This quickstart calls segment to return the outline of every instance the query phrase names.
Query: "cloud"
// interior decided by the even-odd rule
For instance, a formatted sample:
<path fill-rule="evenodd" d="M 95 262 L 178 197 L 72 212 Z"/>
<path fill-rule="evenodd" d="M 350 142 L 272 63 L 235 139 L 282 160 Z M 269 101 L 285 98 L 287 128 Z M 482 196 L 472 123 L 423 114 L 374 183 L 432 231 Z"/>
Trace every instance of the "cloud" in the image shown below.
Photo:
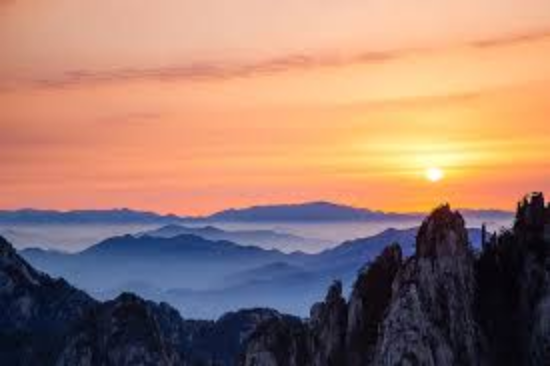
<path fill-rule="evenodd" d="M 293 54 L 255 62 L 243 63 L 203 62 L 162 67 L 144 68 L 122 68 L 110 70 L 92 70 L 84 69 L 68 71 L 58 76 L 22 81 L 0 82 L 0 93 L 23 87 L 54 89 L 77 87 L 84 85 L 90 85 L 140 81 L 181 82 L 211 81 L 244 78 L 294 71 L 304 71 L 313 69 L 341 67 L 359 64 L 379 64 L 407 57 L 416 54 L 422 54 L 441 51 L 443 49 L 427 48 L 411 48 L 382 51 L 365 51 L 345 56 L 337 54 Z M 550 30 L 539 30 L 530 32 L 511 34 L 503 36 L 464 42 L 458 45 L 484 50 L 550 39 Z"/>
<path fill-rule="evenodd" d="M 550 38 L 550 30 L 548 29 L 543 30 L 521 33 L 517 33 L 504 36 L 485 39 L 470 42 L 469 45 L 473 47 L 482 49 L 503 47 L 506 46 L 518 44 L 534 42 L 545 40 Z"/>
<path fill-rule="evenodd" d="M 42 88 L 62 88 L 76 86 L 84 84 L 96 84 L 150 80 L 165 82 L 174 81 L 199 81 L 232 79 L 274 74 L 290 71 L 296 71 L 320 68 L 343 66 L 361 63 L 376 63 L 388 61 L 403 56 L 405 50 L 383 52 L 367 52 L 348 57 L 333 55 L 315 55 L 297 54 L 251 63 L 197 63 L 155 68 L 124 68 L 107 71 L 81 70 L 69 71 L 58 77 L 37 79 L 31 82 L 31 86 Z"/>

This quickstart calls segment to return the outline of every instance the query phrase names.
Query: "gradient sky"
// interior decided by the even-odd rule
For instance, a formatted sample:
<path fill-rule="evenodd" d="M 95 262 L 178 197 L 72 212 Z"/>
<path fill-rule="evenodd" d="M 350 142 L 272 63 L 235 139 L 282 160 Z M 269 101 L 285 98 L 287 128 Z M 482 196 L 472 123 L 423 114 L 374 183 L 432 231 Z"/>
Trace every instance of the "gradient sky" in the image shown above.
<path fill-rule="evenodd" d="M 461 207 L 514 208 L 514 201 L 530 190 L 550 190 L 550 5 L 549 0 L 413 0 L 409 1 L 249 0 L 0 0 L 0 208 L 85 208 L 129 207 L 196 215 L 228 207 L 280 202 L 297 202 L 322 199 L 386 210 L 407 211 L 426 210 L 444 200 Z M 441 167 L 447 176 L 440 183 L 429 183 L 424 176 L 426 168 Z"/>

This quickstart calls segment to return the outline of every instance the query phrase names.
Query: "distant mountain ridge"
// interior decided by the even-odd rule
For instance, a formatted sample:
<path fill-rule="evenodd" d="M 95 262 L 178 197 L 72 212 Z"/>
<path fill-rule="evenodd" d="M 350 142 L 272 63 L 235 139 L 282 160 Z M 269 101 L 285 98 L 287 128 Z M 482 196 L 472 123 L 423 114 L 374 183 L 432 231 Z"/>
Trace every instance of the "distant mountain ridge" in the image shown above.
<path fill-rule="evenodd" d="M 136 236 L 148 236 L 162 238 L 172 238 L 181 235 L 195 235 L 210 240 L 218 240 L 235 242 L 242 245 L 255 246 L 259 246 L 265 248 L 275 248 L 282 250 L 293 248 L 322 247 L 330 245 L 329 241 L 321 239 L 300 236 L 272 230 L 223 230 L 217 227 L 209 225 L 208 226 L 192 227 L 185 226 L 178 224 L 170 224 L 157 229 L 144 232 Z"/>
<path fill-rule="evenodd" d="M 402 219 L 415 217 L 415 214 L 405 214 L 389 213 L 360 208 L 323 201 L 297 204 L 263 205 L 240 209 L 231 209 L 222 211 L 214 214 L 208 217 L 209 220 L 218 221 L 271 221 L 273 222 L 282 221 L 364 221 L 386 219 Z"/>
<path fill-rule="evenodd" d="M 141 223 L 167 224 L 174 223 L 229 222 L 339 222 L 346 221 L 355 222 L 389 220 L 419 220 L 426 215 L 422 213 L 397 213 L 381 211 L 322 201 L 293 204 L 283 204 L 261 205 L 244 208 L 233 208 L 225 210 L 206 216 L 180 216 L 172 214 L 164 215 L 152 212 L 135 210 L 125 208 L 108 210 L 82 210 L 66 211 L 29 209 L 0 211 L 0 224 L 87 224 L 102 223 L 106 224 Z M 462 209 L 462 213 L 466 218 L 471 217 L 481 218 L 489 220 L 497 219 L 513 219 L 513 212 L 490 209 Z"/>
<path fill-rule="evenodd" d="M 347 241 L 335 247 L 316 254 L 309 254 L 298 252 L 289 253 L 252 246 L 244 246 L 230 241 L 206 239 L 197 235 L 185 234 L 167 238 L 145 235 L 139 236 L 125 235 L 105 240 L 85 250 L 74 254 L 36 249 L 25 249 L 20 252 L 23 257 L 36 267 L 49 273 L 66 278 L 82 288 L 102 298 L 111 298 L 124 291 L 132 291 L 152 299 L 169 302 L 178 308 L 185 316 L 213 318 L 229 310 L 251 306 L 268 305 L 282 311 L 297 315 L 305 315 L 306 305 L 318 298 L 334 278 L 339 278 L 350 285 L 360 268 L 378 255 L 388 243 L 399 242 L 406 256 L 412 253 L 418 228 L 401 230 L 389 229 L 371 237 Z M 480 229 L 469 229 L 470 237 L 474 246 L 480 248 Z M 299 295 L 304 301 L 298 305 L 288 301 Z"/>
<path fill-rule="evenodd" d="M 117 224 L 140 223 L 169 223 L 181 221 L 184 218 L 174 215 L 163 215 L 152 212 L 132 210 L 125 208 L 120 209 L 100 210 L 78 210 L 68 211 L 46 210 L 29 209 L 13 210 L 0 210 L 0 223 L 7 224 Z"/>

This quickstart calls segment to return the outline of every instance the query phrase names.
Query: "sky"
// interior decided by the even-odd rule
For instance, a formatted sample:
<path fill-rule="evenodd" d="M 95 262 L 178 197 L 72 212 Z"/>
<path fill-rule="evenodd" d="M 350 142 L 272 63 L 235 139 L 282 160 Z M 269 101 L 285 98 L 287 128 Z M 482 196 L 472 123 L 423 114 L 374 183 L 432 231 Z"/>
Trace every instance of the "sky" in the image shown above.
<path fill-rule="evenodd" d="M 550 7 L 548 0 L 343 0 L 156 0 L 0 0 L 0 209 L 28 207 L 65 209 L 127 207 L 183 214 L 204 214 L 225 208 L 263 204 L 325 200 L 390 211 L 424 211 L 446 200 L 458 207 L 513 209 L 520 196 L 534 190 L 550 192 Z M 445 178 L 435 183 L 425 178 L 427 169 L 440 168 Z"/>

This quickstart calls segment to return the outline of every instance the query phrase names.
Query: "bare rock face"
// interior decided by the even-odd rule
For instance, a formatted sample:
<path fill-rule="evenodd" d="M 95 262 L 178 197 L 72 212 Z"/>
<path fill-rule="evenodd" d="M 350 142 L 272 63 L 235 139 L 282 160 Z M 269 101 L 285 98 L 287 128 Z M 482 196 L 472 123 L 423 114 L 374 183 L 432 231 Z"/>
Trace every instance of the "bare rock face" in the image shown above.
<path fill-rule="evenodd" d="M 416 258 L 422 258 L 441 259 L 441 258 L 462 256 L 466 254 L 470 251 L 468 240 L 468 234 L 466 229 L 464 220 L 459 212 L 453 212 L 449 205 L 443 205 L 435 210 L 423 223 L 420 228 L 417 236 L 416 247 Z"/>
<path fill-rule="evenodd" d="M 394 284 L 394 290 L 390 307 L 382 326 L 382 334 L 379 340 L 375 360 L 376 365 L 477 365 L 482 364 L 481 337 L 475 317 L 474 308 L 475 279 L 474 272 L 474 258 L 471 252 L 463 219 L 459 213 L 451 211 L 450 207 L 446 205 L 437 209 L 423 222 L 417 237 L 416 255 L 407 261 L 399 273 Z"/>
<path fill-rule="evenodd" d="M 354 285 L 349 302 L 348 319 L 346 339 L 346 346 L 347 366 L 362 366 L 371 363 L 379 334 L 380 327 L 390 303 L 392 294 L 392 284 L 402 264 L 402 251 L 398 244 L 393 244 L 383 250 L 380 256 L 360 273 Z"/>
<path fill-rule="evenodd" d="M 313 365 L 318 366 L 330 366 L 343 365 L 346 357 L 345 343 L 348 311 L 346 301 L 342 296 L 342 283 L 336 280 L 330 287 L 326 296 L 325 301 L 317 304 L 312 307 L 310 321 L 313 361 Z"/>

